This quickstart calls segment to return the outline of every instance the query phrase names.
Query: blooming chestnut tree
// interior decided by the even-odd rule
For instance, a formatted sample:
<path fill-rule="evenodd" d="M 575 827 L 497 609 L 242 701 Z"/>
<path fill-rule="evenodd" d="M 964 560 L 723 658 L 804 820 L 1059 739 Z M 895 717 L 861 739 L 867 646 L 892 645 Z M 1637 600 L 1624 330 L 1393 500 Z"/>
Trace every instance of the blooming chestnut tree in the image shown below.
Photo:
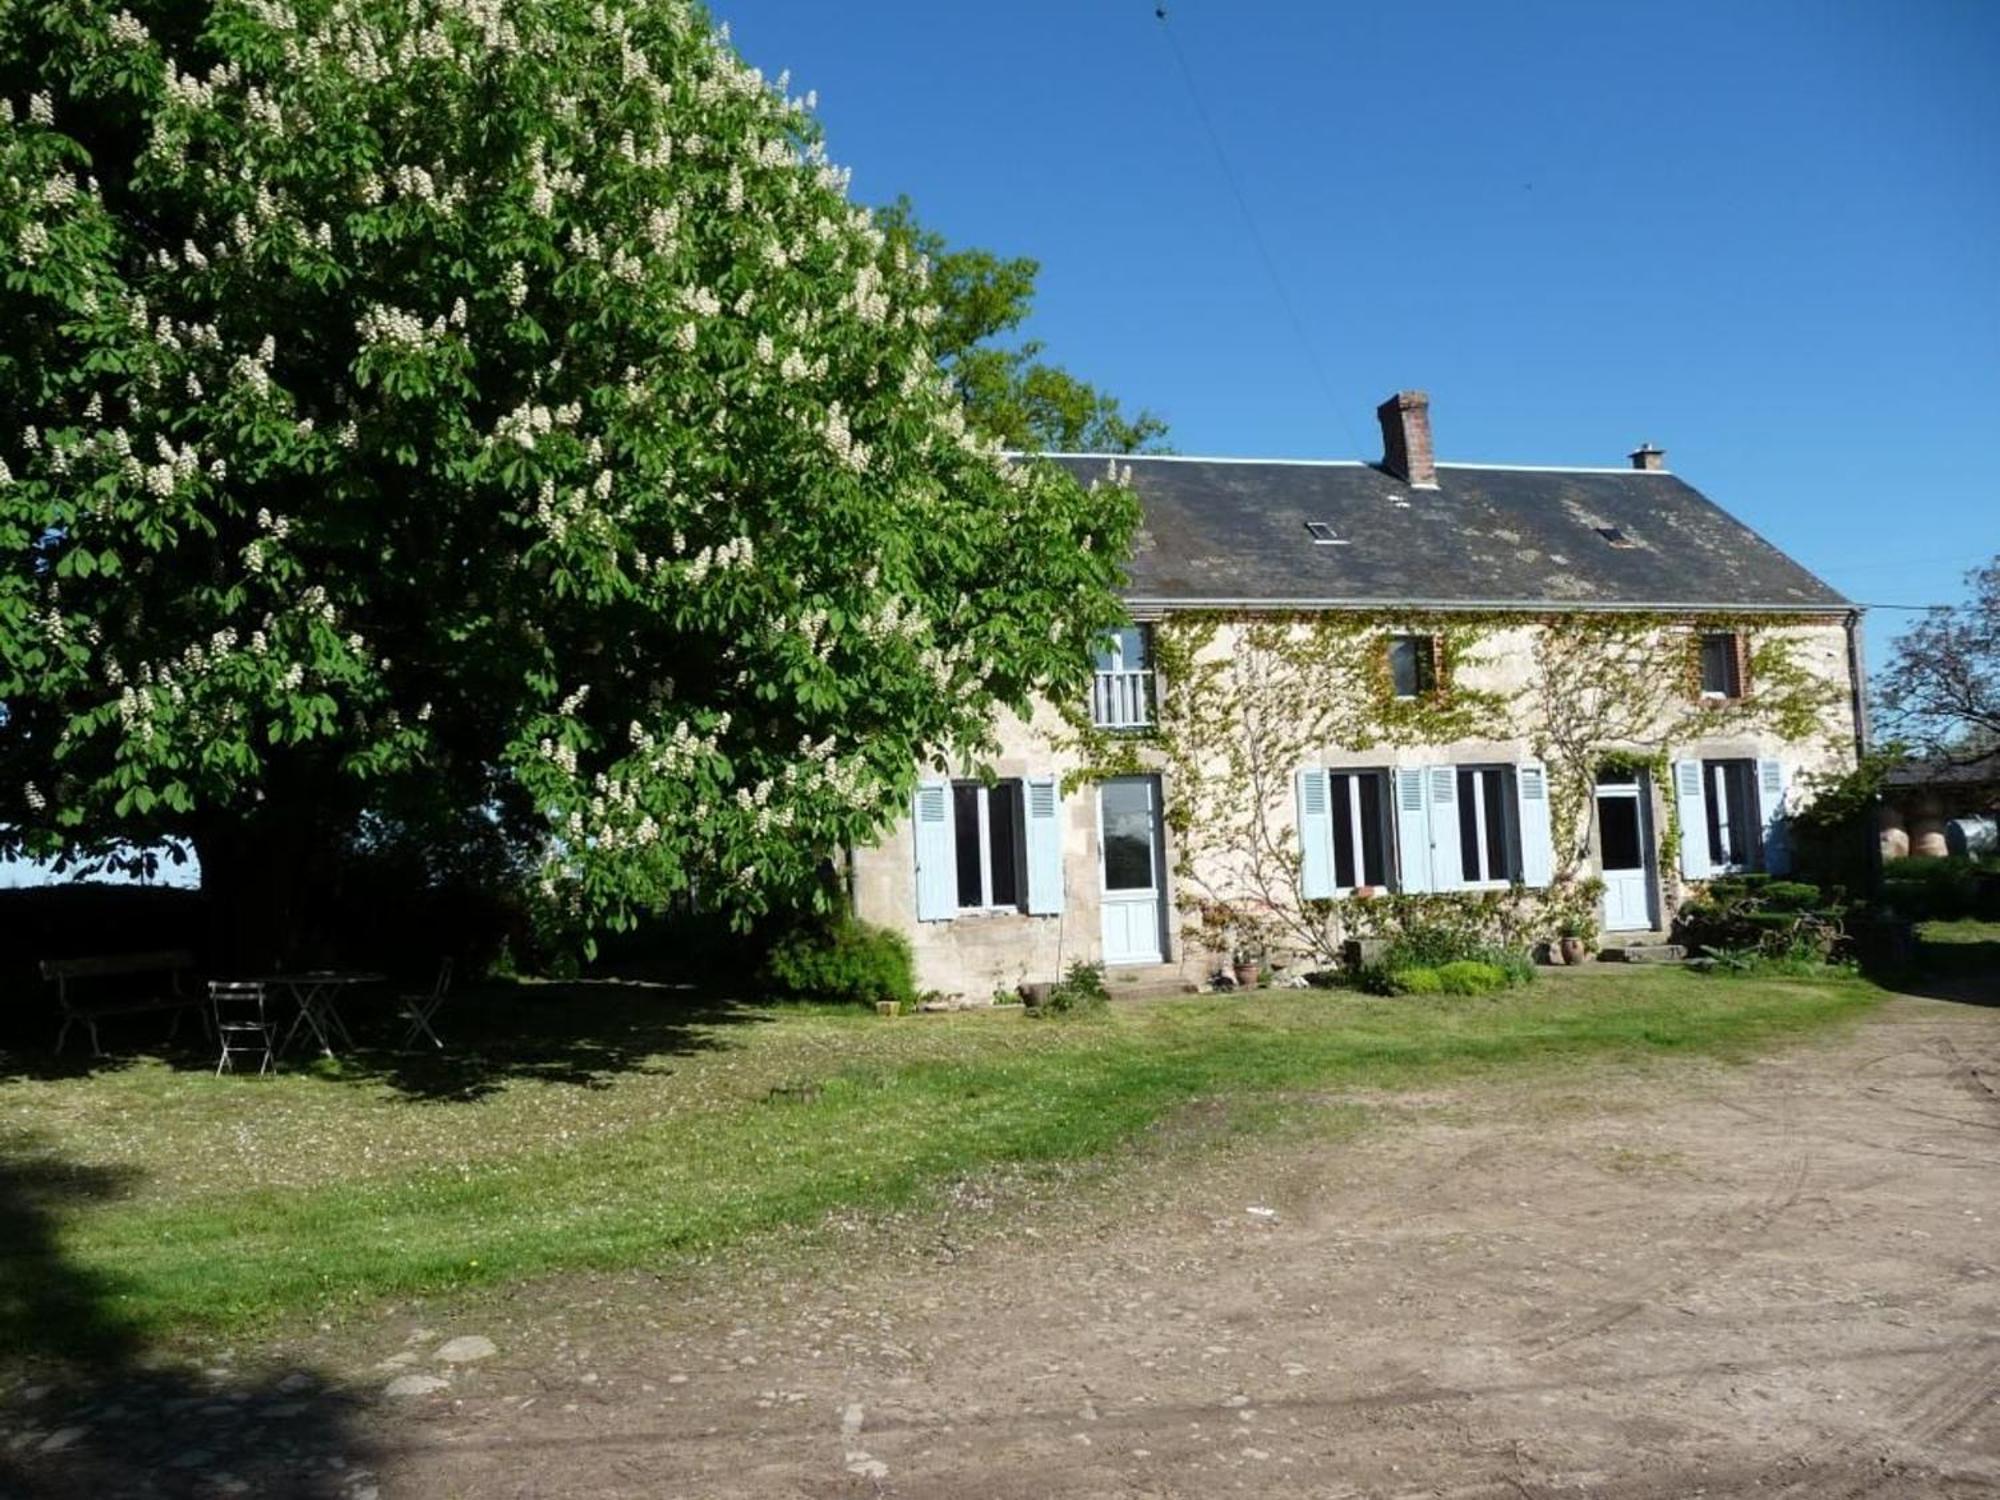
<path fill-rule="evenodd" d="M 22 0 L 0 16 L 0 841 L 21 852 L 83 856 L 174 837 L 191 841 L 218 890 L 248 900 L 302 878 L 370 809 L 428 799 L 539 832 L 545 890 L 584 923 L 610 926 L 687 889 L 751 912 L 806 886 L 829 852 L 880 831 L 926 762 L 979 756 L 1000 706 L 1082 690 L 1092 640 L 1120 615 L 1114 590 L 1137 513 L 1128 492 L 1011 459 L 972 431 L 932 352 L 935 312 L 923 260 L 850 201 L 802 98 L 746 65 L 699 5 L 667 0 Z"/>

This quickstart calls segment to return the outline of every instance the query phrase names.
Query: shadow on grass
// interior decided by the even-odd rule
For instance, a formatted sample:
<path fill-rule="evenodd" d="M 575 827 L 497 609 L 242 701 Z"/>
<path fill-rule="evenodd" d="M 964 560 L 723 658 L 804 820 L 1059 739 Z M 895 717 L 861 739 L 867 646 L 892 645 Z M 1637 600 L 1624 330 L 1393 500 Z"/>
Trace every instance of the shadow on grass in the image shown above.
<path fill-rule="evenodd" d="M 1963 935 L 1947 926 L 1948 937 L 1921 932 L 1913 953 L 1905 962 L 1866 970 L 1872 980 L 1900 993 L 1970 1005 L 2000 1007 L 2000 928 L 1987 923 L 1969 935 Z"/>
<path fill-rule="evenodd" d="M 763 1019 L 737 1001 L 686 983 L 626 977 L 542 983 L 485 983 L 452 993 L 432 1022 L 443 1047 L 422 1040 L 404 1049 L 395 984 L 354 991 L 340 1000 L 340 1015 L 357 1043 L 335 1060 L 315 1056 L 309 1037 L 295 1036 L 279 1062 L 282 1072 L 304 1072 L 332 1083 L 374 1082 L 415 1100 L 468 1101 L 483 1098 L 513 1079 L 602 1088 L 620 1074 L 665 1071 L 664 1059 L 717 1049 L 716 1028 Z M 74 1044 L 66 1053 L 26 1045 L 0 1049 L 0 1078 L 72 1079 L 126 1068 L 139 1056 L 157 1057 L 188 1071 L 212 1071 L 216 1054 L 197 1027 L 184 1025 L 178 1041 L 164 1041 L 165 1021 L 144 1016 L 107 1022 L 103 1031 L 109 1055 L 94 1058 Z M 291 1022 L 290 1004 L 277 1005 L 281 1035 Z"/>
<path fill-rule="evenodd" d="M 0 1141 L 0 1495 L 36 1500 L 98 1500 L 127 1495 L 191 1496 L 233 1492 L 350 1498 L 372 1485 L 367 1449 L 352 1430 L 356 1404 L 306 1369 L 236 1372 L 227 1362 L 195 1370 L 153 1349 L 120 1311 L 116 1282 L 66 1258 L 61 1241 L 62 1218 L 122 1193 L 130 1183 L 120 1174 L 63 1162 L 18 1138 Z"/>
<path fill-rule="evenodd" d="M 627 978 L 483 986 L 451 997 L 433 1022 L 444 1046 L 421 1041 L 408 1050 L 386 1044 L 399 1040 L 392 1006 L 358 999 L 347 1018 L 362 1047 L 327 1071 L 333 1076 L 374 1078 L 409 1097 L 443 1101 L 477 1100 L 511 1080 L 528 1080 L 587 1088 L 607 1087 L 619 1074 L 671 1072 L 667 1059 L 715 1050 L 724 1044 L 715 1034 L 719 1027 L 760 1023 L 764 1018 L 735 1001 L 689 985 Z"/>

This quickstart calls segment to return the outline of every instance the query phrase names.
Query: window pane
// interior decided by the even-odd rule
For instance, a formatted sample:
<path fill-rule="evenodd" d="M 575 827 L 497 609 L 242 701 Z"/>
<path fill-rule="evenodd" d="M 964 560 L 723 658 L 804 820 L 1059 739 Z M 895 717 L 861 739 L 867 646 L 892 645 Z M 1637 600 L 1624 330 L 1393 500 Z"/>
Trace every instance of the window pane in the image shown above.
<path fill-rule="evenodd" d="M 1485 878 L 1481 868 L 1475 800 L 1479 794 L 1480 773 L 1462 769 L 1457 776 L 1457 793 L 1462 879 L 1475 882 Z"/>
<path fill-rule="evenodd" d="M 1363 883 L 1379 887 L 1387 885 L 1383 806 L 1383 777 L 1377 773 L 1370 773 L 1353 778 L 1362 804 L 1360 809 L 1363 840 Z"/>
<path fill-rule="evenodd" d="M 1511 870 L 1508 848 L 1506 804 L 1509 778 L 1505 772 L 1490 770 L 1483 774 L 1483 794 L 1485 801 L 1486 843 L 1486 879 L 1493 880 L 1510 878 Z"/>
<path fill-rule="evenodd" d="M 1755 863 L 1759 846 L 1755 812 L 1757 806 L 1754 782 L 1754 763 L 1747 761 L 1730 762 L 1728 768 L 1730 815 L 1730 840 L 1735 862 L 1747 866 Z"/>
<path fill-rule="evenodd" d="M 1011 780 L 997 783 L 989 792 L 989 836 L 991 844 L 990 879 L 990 903 L 995 906 L 1016 906 L 1020 904 L 1018 861 L 1017 855 L 1021 829 L 1021 783 Z"/>
<path fill-rule="evenodd" d="M 1710 865 L 1722 866 L 1731 862 L 1725 836 L 1726 825 L 1723 814 L 1723 804 L 1727 794 L 1723 787 L 1722 764 L 1717 762 L 1704 762 L 1703 767 L 1705 816 Z"/>
<path fill-rule="evenodd" d="M 975 784 L 961 783 L 953 785 L 958 904 L 962 909 L 984 905 L 981 875 L 982 845 L 980 834 L 979 805 L 981 788 Z"/>
<path fill-rule="evenodd" d="M 1150 666 L 1150 626 L 1134 625 L 1118 632 L 1122 648 L 1124 669 L 1129 670 L 1141 670 Z"/>
<path fill-rule="evenodd" d="M 1340 889 L 1348 889 L 1354 886 L 1355 855 L 1352 832 L 1351 800 L 1353 777 L 1341 774 L 1329 777 L 1331 791 L 1331 813 L 1334 855 L 1334 885 Z"/>
<path fill-rule="evenodd" d="M 1736 636 L 1728 633 L 1704 635 L 1701 648 L 1702 690 L 1705 694 L 1733 697 L 1738 694 L 1736 651 Z"/>
<path fill-rule="evenodd" d="M 1105 884 L 1107 891 L 1154 889 L 1154 828 L 1149 784 L 1136 781 L 1109 781 L 1100 788 L 1101 814 L 1103 823 Z"/>
<path fill-rule="evenodd" d="M 1398 697 L 1415 697 L 1420 694 L 1419 657 L 1416 638 L 1399 636 L 1391 638 L 1388 648 L 1394 695 Z"/>
<path fill-rule="evenodd" d="M 1598 799 L 1601 868 L 1606 872 L 1642 869 L 1639 802 L 1635 796 L 1612 796 Z"/>

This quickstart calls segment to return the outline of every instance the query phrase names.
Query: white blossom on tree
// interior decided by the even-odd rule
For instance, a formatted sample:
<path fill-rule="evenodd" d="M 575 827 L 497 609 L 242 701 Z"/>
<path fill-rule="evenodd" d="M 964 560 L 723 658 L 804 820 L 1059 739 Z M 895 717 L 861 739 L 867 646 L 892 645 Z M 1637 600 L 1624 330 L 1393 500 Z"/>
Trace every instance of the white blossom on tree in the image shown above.
<path fill-rule="evenodd" d="M 173 836 L 194 841 L 212 878 L 248 889 L 389 801 L 431 798 L 544 832 L 546 890 L 585 923 L 618 923 L 695 885 L 752 911 L 807 883 L 821 859 L 899 811 L 921 763 L 985 746 L 997 706 L 1081 690 L 1091 640 L 1119 614 L 1113 587 L 1136 514 L 1127 494 L 1012 461 L 971 431 L 929 344 L 936 316 L 923 262 L 846 197 L 847 175 L 827 160 L 807 101 L 746 65 L 698 5 L 657 0 L 73 0 L 0 10 L 0 73 L 19 90 L 0 112 L 0 840 L 34 853 L 78 852 Z"/>

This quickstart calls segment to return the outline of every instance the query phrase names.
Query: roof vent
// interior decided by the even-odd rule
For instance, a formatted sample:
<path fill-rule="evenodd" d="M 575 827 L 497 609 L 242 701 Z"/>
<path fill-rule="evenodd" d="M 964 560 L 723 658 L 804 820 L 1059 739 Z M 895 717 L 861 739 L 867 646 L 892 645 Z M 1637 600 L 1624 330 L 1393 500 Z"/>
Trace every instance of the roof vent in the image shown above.
<path fill-rule="evenodd" d="M 1604 526 L 1595 528 L 1598 533 L 1610 545 L 1615 548 L 1626 549 L 1634 549 L 1639 545 L 1626 535 L 1620 528 L 1613 526 Z"/>
<path fill-rule="evenodd" d="M 1337 536 L 1331 524 L 1321 521 L 1307 521 L 1304 526 L 1315 545 L 1332 546 L 1342 546 L 1349 545 L 1348 541 Z"/>

